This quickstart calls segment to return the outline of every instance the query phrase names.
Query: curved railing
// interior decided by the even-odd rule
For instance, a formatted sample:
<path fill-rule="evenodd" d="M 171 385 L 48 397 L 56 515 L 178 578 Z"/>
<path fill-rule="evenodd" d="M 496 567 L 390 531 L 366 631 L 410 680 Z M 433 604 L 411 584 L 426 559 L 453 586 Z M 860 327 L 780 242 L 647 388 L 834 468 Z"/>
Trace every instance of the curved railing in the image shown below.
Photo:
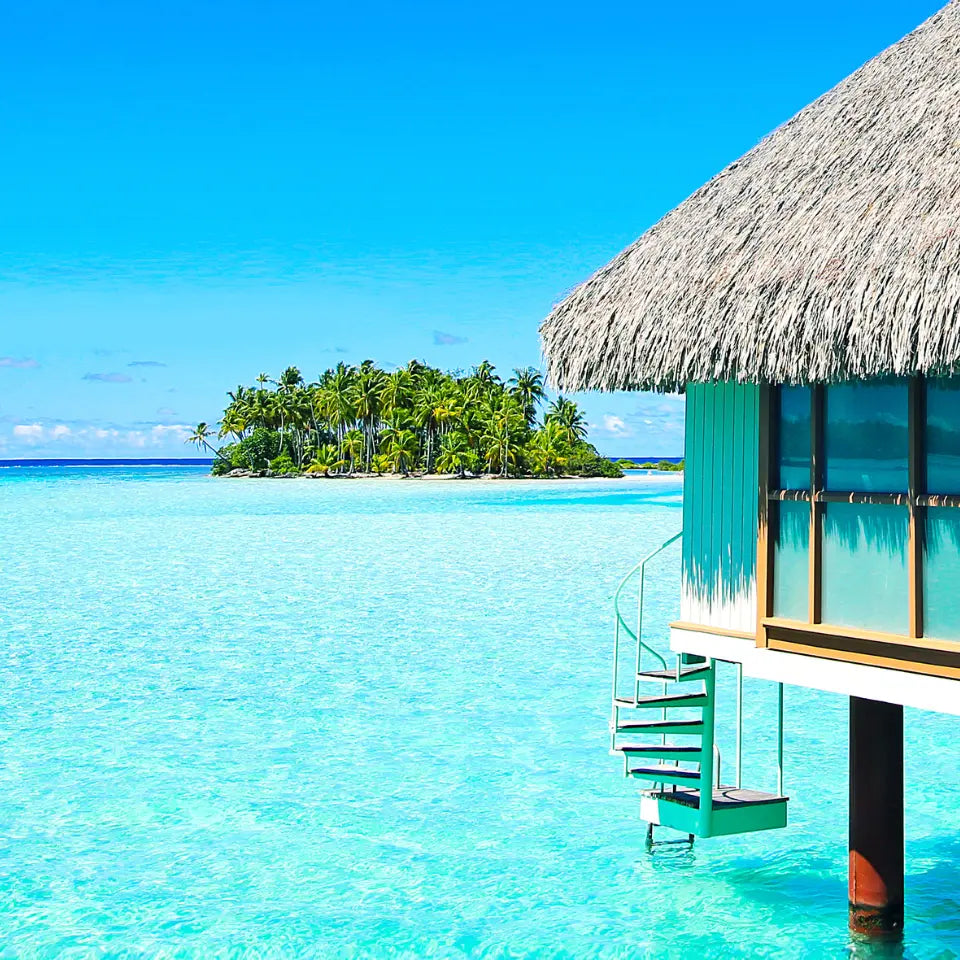
<path fill-rule="evenodd" d="M 633 683 L 633 701 L 637 701 L 639 685 L 637 678 L 640 672 L 642 657 L 645 651 L 660 664 L 661 669 L 667 670 L 667 661 L 652 647 L 644 642 L 642 638 L 644 592 L 646 564 L 679 539 L 683 535 L 681 531 L 673 535 L 644 557 L 622 578 L 613 596 L 615 619 L 612 698 L 617 699 L 619 655 L 621 630 L 625 632 L 636 644 L 636 653 Z M 621 600 L 625 587 L 639 572 L 640 578 L 638 596 L 636 632 L 629 626 L 621 609 Z"/>

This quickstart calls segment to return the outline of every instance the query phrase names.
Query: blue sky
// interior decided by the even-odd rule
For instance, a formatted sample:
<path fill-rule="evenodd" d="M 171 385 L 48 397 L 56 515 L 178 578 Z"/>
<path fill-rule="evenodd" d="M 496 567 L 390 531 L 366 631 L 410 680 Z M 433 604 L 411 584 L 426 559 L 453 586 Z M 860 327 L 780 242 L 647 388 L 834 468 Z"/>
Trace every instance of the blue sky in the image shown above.
<path fill-rule="evenodd" d="M 805 4 L 524 3 L 242 2 L 36 2 L 5 6 L 0 45 L 0 457 L 186 455 L 182 426 L 219 417 L 227 389 L 294 362 L 310 378 L 339 360 L 401 364 L 414 357 L 448 368 L 468 367 L 487 357 L 501 370 L 541 363 L 537 327 L 554 302 L 762 136 L 938 9 L 937 0 L 807 0 Z M 578 396 L 588 410 L 594 442 L 608 454 L 669 455 L 682 452 L 682 399 L 638 394 Z"/>

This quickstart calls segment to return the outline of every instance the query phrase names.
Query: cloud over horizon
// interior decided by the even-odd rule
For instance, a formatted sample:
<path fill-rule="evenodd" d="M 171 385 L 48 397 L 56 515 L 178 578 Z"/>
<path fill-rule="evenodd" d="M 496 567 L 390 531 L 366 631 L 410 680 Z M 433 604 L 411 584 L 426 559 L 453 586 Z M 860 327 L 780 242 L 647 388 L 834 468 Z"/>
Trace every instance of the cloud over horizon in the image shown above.
<path fill-rule="evenodd" d="M 82 380 L 117 384 L 133 382 L 133 378 L 127 375 L 120 373 L 86 373 L 82 378 Z"/>
<path fill-rule="evenodd" d="M 435 330 L 433 335 L 434 339 L 434 344 L 440 346 L 451 346 L 464 344 L 468 342 L 468 338 L 455 335 L 441 331 Z"/>
<path fill-rule="evenodd" d="M 27 369 L 39 368 L 40 364 L 36 359 L 28 357 L 21 358 L 17 358 L 9 356 L 0 356 L 0 368 Z"/>
<path fill-rule="evenodd" d="M 26 423 L 17 423 L 12 426 L 9 436 L 13 446 L 35 453 L 39 447 L 60 453 L 65 445 L 78 452 L 130 454 L 147 448 L 154 449 L 166 447 L 179 453 L 181 447 L 192 431 L 187 424 L 145 424 L 139 427 L 112 424 L 48 422 L 39 421 Z M 0 448 L 9 449 L 8 438 L 0 436 Z"/>

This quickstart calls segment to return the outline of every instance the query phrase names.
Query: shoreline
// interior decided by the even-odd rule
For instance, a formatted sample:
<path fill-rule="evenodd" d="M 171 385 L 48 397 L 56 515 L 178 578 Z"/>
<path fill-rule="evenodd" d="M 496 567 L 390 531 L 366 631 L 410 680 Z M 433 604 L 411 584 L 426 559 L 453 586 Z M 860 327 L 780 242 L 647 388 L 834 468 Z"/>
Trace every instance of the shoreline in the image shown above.
<path fill-rule="evenodd" d="M 273 474 L 267 471 L 236 470 L 214 477 L 214 479 L 257 480 L 368 481 L 486 482 L 491 483 L 522 482 L 541 482 L 600 481 L 608 483 L 629 479 L 631 474 L 638 474 L 646 478 L 662 478 L 683 477 L 683 471 L 667 471 L 645 470 L 627 471 L 620 477 L 566 475 L 554 476 L 517 476 L 505 477 L 498 475 L 487 474 L 460 476 L 456 474 L 423 474 L 411 473 L 407 475 L 392 473 L 377 474 L 373 473 L 360 473 L 327 475 L 319 473 L 289 473 Z"/>

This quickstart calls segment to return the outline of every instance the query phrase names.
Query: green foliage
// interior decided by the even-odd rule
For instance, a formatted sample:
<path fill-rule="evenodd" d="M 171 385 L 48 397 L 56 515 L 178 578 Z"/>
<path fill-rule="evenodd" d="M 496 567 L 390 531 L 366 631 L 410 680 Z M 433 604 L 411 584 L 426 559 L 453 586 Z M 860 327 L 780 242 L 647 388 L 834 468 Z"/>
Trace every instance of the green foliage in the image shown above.
<path fill-rule="evenodd" d="M 670 461 L 662 460 L 657 462 L 647 462 L 637 465 L 636 468 L 641 469 L 674 472 L 682 472 L 684 468 L 684 461 L 682 460 L 678 463 L 674 463 Z"/>
<path fill-rule="evenodd" d="M 307 469 L 309 473 L 318 473 L 325 476 L 342 469 L 347 463 L 338 455 L 336 446 L 332 444 L 325 444 L 315 451 L 314 456 Z"/>
<path fill-rule="evenodd" d="M 478 471 L 480 464 L 479 457 L 470 446 L 468 437 L 462 431 L 454 431 L 443 437 L 441 444 L 441 451 L 436 463 L 437 471 L 441 473 L 454 473 L 462 477 L 468 473 L 474 473 Z"/>
<path fill-rule="evenodd" d="M 590 477 L 604 477 L 617 478 L 623 476 L 623 470 L 616 464 L 599 454 L 593 446 L 585 442 L 581 442 L 574 450 L 569 460 L 571 472 L 581 476 Z"/>
<path fill-rule="evenodd" d="M 221 456 L 214 459 L 211 469 L 212 476 L 221 476 L 230 472 L 234 467 L 232 460 L 232 456 L 236 446 L 237 445 L 231 444 L 220 449 Z"/>
<path fill-rule="evenodd" d="M 576 452 L 576 447 L 570 444 L 567 430 L 555 420 L 548 420 L 542 429 L 535 434 L 530 443 L 528 456 L 530 468 L 536 475 L 547 476 L 559 474 L 569 465 Z"/>
<path fill-rule="evenodd" d="M 257 471 L 266 469 L 271 461 L 279 455 L 281 443 L 279 433 L 275 430 L 262 426 L 256 426 L 251 435 L 245 437 L 235 444 L 230 459 L 233 466 Z"/>
<path fill-rule="evenodd" d="M 581 474 L 591 476 L 620 476 L 620 472 L 586 443 L 586 417 L 575 403 L 563 397 L 556 398 L 539 417 L 546 401 L 542 375 L 532 367 L 516 371 L 504 381 L 487 360 L 468 372 L 447 373 L 416 361 L 389 373 L 366 361 L 356 367 L 341 363 L 323 372 L 316 382 L 306 383 L 297 367 L 289 367 L 275 380 L 261 373 L 253 386 L 240 386 L 228 393 L 229 403 L 220 422 L 219 437 L 232 439 L 220 450 L 214 472 L 220 474 L 236 468 L 282 472 L 341 474 L 363 471 L 407 473 L 417 471 L 465 475 L 486 472 L 502 476 Z M 204 449 L 209 448 L 210 427 L 201 423 L 191 441 Z"/>
<path fill-rule="evenodd" d="M 287 452 L 283 452 L 278 456 L 271 460 L 269 466 L 271 471 L 275 474 L 299 473 L 299 467 Z"/>
<path fill-rule="evenodd" d="M 371 468 L 372 472 L 379 476 L 391 470 L 391 462 L 389 457 L 385 454 L 375 454 L 372 459 Z"/>

